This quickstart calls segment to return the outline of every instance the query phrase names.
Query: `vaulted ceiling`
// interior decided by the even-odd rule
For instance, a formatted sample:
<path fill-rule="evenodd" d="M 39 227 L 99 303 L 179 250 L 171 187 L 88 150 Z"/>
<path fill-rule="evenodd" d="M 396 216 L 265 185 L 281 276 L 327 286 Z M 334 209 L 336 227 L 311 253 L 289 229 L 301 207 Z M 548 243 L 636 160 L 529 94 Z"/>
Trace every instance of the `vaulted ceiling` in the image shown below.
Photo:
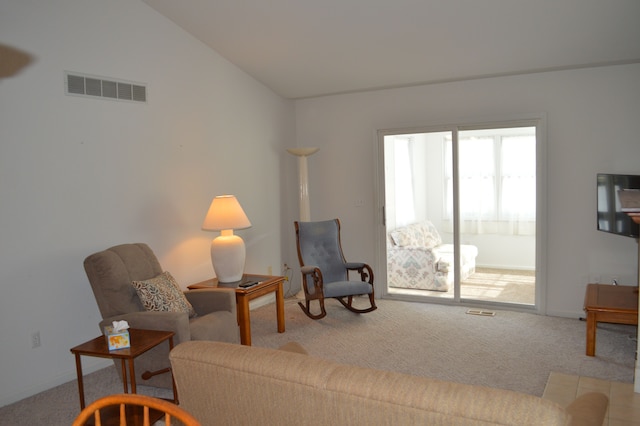
<path fill-rule="evenodd" d="M 332 94 L 561 69 L 640 62 L 640 0 L 299 0 L 142 0 L 234 64 L 282 96 L 294 99 Z"/>

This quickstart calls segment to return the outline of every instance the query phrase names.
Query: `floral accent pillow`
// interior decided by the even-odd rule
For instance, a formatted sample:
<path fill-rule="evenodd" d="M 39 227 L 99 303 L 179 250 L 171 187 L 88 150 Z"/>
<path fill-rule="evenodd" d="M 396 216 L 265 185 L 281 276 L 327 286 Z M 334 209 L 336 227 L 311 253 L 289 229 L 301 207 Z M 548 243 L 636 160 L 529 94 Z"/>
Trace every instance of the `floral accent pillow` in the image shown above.
<path fill-rule="evenodd" d="M 418 246 L 422 235 L 419 228 L 415 226 L 408 226 L 391 231 L 390 235 L 395 244 L 400 247 L 414 246 Z"/>
<path fill-rule="evenodd" d="M 190 318 L 197 315 L 193 307 L 187 299 L 177 283 L 170 273 L 165 271 L 161 274 L 151 279 L 142 281 L 133 281 L 132 284 L 144 306 L 147 311 L 187 312 Z"/>
<path fill-rule="evenodd" d="M 436 228 L 430 221 L 426 220 L 426 221 L 405 226 L 389 232 L 391 237 L 396 246 L 403 247 L 409 247 L 432 248 L 441 244 L 442 242 L 441 238 Z"/>

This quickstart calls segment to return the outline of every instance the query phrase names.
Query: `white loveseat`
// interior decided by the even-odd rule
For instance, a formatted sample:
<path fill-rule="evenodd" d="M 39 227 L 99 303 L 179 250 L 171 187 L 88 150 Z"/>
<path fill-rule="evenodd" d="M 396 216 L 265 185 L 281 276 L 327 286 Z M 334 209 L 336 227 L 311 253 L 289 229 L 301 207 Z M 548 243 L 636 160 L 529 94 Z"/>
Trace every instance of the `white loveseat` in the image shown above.
<path fill-rule="evenodd" d="M 429 220 L 394 229 L 388 233 L 387 244 L 387 258 L 388 286 L 398 288 L 443 291 L 448 291 L 453 282 L 454 268 L 454 249 L 452 244 L 443 244 L 441 237 L 434 225 Z M 461 280 L 465 279 L 475 272 L 475 264 L 478 251 L 477 247 L 472 245 L 461 245 L 460 249 L 461 271 Z"/>

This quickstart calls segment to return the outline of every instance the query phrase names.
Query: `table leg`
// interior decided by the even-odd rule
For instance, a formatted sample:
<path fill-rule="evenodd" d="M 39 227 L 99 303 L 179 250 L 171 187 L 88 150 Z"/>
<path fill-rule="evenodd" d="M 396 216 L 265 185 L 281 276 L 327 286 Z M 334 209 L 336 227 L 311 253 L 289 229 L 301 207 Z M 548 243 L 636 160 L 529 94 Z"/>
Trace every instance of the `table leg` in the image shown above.
<path fill-rule="evenodd" d="M 131 384 L 131 393 L 136 395 L 137 391 L 136 382 L 134 364 L 134 359 L 132 358 L 130 359 L 129 360 L 129 372 Z"/>
<path fill-rule="evenodd" d="M 593 312 L 587 312 L 586 340 L 586 356 L 595 356 L 596 332 L 596 328 L 597 324 L 596 319 L 596 314 Z"/>
<path fill-rule="evenodd" d="M 75 353 L 76 368 L 78 385 L 80 404 L 81 410 L 85 408 L 85 399 L 84 395 L 83 376 L 80 355 L 79 353 Z"/>
<path fill-rule="evenodd" d="M 128 393 L 128 383 L 127 378 L 126 363 L 125 359 L 121 359 L 121 369 L 123 384 L 123 389 L 125 394 Z"/>
<path fill-rule="evenodd" d="M 251 346 L 251 331 L 250 320 L 249 305 L 249 301 L 247 297 L 243 295 L 239 295 L 237 299 L 237 304 L 239 324 L 240 330 L 241 344 Z"/>
<path fill-rule="evenodd" d="M 285 323 L 284 302 L 284 298 L 283 283 L 279 282 L 277 287 L 276 294 L 276 300 L 277 322 L 277 329 L 278 333 L 285 333 Z"/>
<path fill-rule="evenodd" d="M 174 377 L 173 378 L 173 373 L 172 369 L 170 369 L 170 373 L 172 378 L 172 385 L 173 389 L 174 401 L 173 399 L 174 404 L 178 405 L 179 403 L 177 391 L 177 389 Z M 169 345 L 170 353 L 174 346 L 173 337 L 172 335 L 169 339 Z"/>

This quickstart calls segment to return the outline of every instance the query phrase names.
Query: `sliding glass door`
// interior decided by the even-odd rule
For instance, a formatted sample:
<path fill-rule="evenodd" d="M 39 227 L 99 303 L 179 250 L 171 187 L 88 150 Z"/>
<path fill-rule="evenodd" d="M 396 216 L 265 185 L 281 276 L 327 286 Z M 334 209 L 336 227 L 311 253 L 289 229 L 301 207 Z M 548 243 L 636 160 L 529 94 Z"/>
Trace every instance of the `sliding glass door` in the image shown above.
<path fill-rule="evenodd" d="M 537 128 L 535 122 L 519 123 L 501 125 L 454 127 L 447 129 L 396 130 L 380 132 L 384 167 L 383 187 L 386 279 L 386 295 L 412 299 L 437 299 L 448 302 L 474 301 L 488 304 L 505 303 L 531 307 L 536 305 L 536 244 Z"/>

